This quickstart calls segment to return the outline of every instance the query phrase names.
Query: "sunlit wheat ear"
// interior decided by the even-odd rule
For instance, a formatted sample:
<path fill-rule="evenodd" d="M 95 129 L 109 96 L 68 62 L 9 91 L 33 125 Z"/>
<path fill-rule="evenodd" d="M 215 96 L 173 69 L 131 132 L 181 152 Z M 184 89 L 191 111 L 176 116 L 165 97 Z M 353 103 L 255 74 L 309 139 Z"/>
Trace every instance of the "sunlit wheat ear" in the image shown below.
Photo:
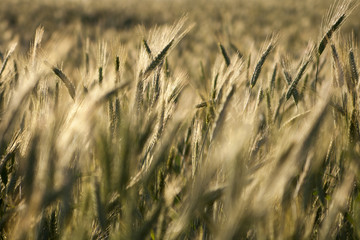
<path fill-rule="evenodd" d="M 171 26 L 156 27 L 150 30 L 147 37 L 145 37 L 146 41 L 143 42 L 138 65 L 139 70 L 137 71 L 143 73 L 143 77 L 147 78 L 154 69 L 163 61 L 166 56 L 179 42 L 191 29 L 193 25 L 186 24 L 188 18 L 185 16 Z M 149 53 L 152 53 L 150 58 L 151 62 L 149 64 Z"/>
<path fill-rule="evenodd" d="M 11 100 L 5 114 L 4 115 L 1 122 L 0 123 L 0 143 L 3 143 L 2 142 L 13 125 L 17 116 L 18 116 L 19 112 L 23 109 L 23 105 L 29 97 L 31 93 L 36 86 L 39 80 L 39 77 L 34 74 L 29 74 L 29 78 L 21 84 L 20 85 L 19 89 L 14 93 L 14 96 Z"/>
<path fill-rule="evenodd" d="M 145 70 L 143 74 L 143 78 L 147 78 L 150 74 L 156 67 L 160 65 L 160 64 L 164 59 L 169 50 L 173 44 L 174 43 L 174 39 L 170 41 L 165 47 L 153 60 L 148 66 Z"/>
<path fill-rule="evenodd" d="M 293 98 L 298 98 L 294 96 L 294 94 L 299 94 L 294 91 L 296 89 L 297 85 L 302 77 L 306 69 L 312 58 L 312 54 L 314 49 L 315 49 L 313 46 L 309 45 L 309 47 L 300 67 L 297 74 L 295 78 L 290 85 L 286 93 L 286 97 L 287 101 L 291 96 L 293 96 L 295 97 Z M 297 103 L 298 99 L 296 101 Z"/>
<path fill-rule="evenodd" d="M 351 76 L 354 84 L 357 84 L 359 79 L 359 77 L 356 63 L 354 55 L 354 52 L 352 48 L 349 51 L 349 63 L 351 71 Z"/>
<path fill-rule="evenodd" d="M 274 48 L 276 44 L 278 39 L 278 35 L 277 34 L 273 34 L 267 41 L 264 46 L 265 50 L 264 50 L 255 67 L 250 83 L 251 88 L 253 88 L 255 85 L 261 72 L 263 65 L 268 56 Z"/>
<path fill-rule="evenodd" d="M 71 80 L 58 68 L 52 65 L 47 62 L 44 63 L 49 66 L 56 76 L 58 76 L 60 79 L 65 85 L 68 90 L 69 93 L 72 99 L 75 100 L 75 87 Z"/>
<path fill-rule="evenodd" d="M 17 45 L 17 43 L 12 43 L 14 44 L 11 44 L 8 51 L 7 52 L 3 61 L 3 63 L 0 69 L 0 78 L 3 73 L 7 64 L 9 59 L 15 50 Z"/>
<path fill-rule="evenodd" d="M 224 47 L 220 42 L 219 45 L 218 43 L 221 52 L 225 61 L 227 67 L 229 67 L 230 63 L 230 59 L 227 53 L 225 48 Z"/>
<path fill-rule="evenodd" d="M 347 0 L 343 1 L 335 1 L 335 2 L 330 8 L 326 17 L 324 18 L 322 26 L 323 35 L 320 42 L 318 46 L 318 55 L 321 55 L 325 49 L 329 41 L 332 37 L 333 35 L 340 27 L 352 11 L 356 6 L 357 5 L 356 1 L 352 0 Z"/>

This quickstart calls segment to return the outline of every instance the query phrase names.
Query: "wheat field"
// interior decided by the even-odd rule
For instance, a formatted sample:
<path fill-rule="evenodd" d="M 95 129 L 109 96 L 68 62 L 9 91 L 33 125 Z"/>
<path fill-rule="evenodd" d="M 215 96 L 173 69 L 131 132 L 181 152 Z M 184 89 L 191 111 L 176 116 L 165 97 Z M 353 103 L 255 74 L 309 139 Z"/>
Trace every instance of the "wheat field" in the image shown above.
<path fill-rule="evenodd" d="M 323 239 L 360 239 L 360 134 L 359 29 L 357 0 L 329 1 L 305 1 L 165 0 L 123 1 L 107 0 L 101 3 L 91 0 L 33 0 L 1 0 L 0 14 L 0 239 Z"/>

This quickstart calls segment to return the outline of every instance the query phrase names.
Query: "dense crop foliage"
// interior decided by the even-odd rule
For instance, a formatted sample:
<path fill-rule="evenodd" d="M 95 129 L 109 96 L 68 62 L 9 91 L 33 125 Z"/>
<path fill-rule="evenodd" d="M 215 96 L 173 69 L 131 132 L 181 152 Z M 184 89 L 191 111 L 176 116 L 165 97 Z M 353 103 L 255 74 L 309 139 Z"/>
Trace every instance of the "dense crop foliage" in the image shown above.
<path fill-rule="evenodd" d="M 48 17 L 37 16 L 40 22 L 53 28 L 36 27 L 30 44 L 26 41 L 30 30 L 26 30 L 23 21 L 40 12 L 35 6 L 52 7 L 39 1 L 28 11 L 0 9 L 1 18 L 8 23 L 0 26 L 3 31 L 0 40 L 0 239 L 290 239 L 360 239 L 360 144 L 359 53 L 356 32 L 348 37 L 339 34 L 350 18 L 358 2 L 348 0 L 335 3 L 324 18 L 322 25 L 312 27 L 319 32 L 318 37 L 300 31 L 297 43 L 291 44 L 290 28 L 257 35 L 253 32 L 254 39 L 264 35 L 262 46 L 255 41 L 252 47 L 240 47 L 229 34 L 219 33 L 218 43 L 197 25 L 193 24 L 194 16 L 181 17 L 170 23 L 164 9 L 158 8 L 161 26 L 138 27 L 124 15 L 111 24 L 115 12 L 94 7 L 85 13 L 65 1 L 62 13 L 70 19 L 57 27 Z M 151 13 L 145 12 L 142 19 L 146 25 L 152 25 Z M 231 1 L 224 1 L 224 8 L 229 10 Z M 231 25 L 220 28 L 226 33 Z M 7 6 L 19 6 L 17 1 Z M 134 7 L 130 2 L 124 8 Z M 206 5 L 205 11 L 214 8 Z"/>

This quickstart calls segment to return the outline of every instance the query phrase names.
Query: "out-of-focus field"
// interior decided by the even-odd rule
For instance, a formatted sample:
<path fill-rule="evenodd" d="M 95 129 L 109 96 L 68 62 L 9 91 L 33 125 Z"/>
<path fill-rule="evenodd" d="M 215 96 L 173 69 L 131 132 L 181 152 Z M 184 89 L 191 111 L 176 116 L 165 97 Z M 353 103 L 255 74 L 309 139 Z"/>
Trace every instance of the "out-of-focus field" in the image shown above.
<path fill-rule="evenodd" d="M 301 46 L 305 46 L 310 39 L 316 41 L 320 36 L 320 31 L 322 20 L 332 2 L 323 0 L 285 1 L 267 1 L 263 0 L 247 1 L 236 1 L 230 0 L 216 1 L 212 0 L 208 1 L 199 0 L 193 1 L 186 0 L 122 1 L 105 0 L 100 2 L 91 0 L 64 0 L 60 1 L 44 0 L 27 1 L 23 0 L 3 0 L 0 11 L 2 36 L 0 44 L 11 39 L 18 39 L 23 47 L 28 47 L 36 28 L 41 25 L 45 27 L 45 38 L 56 32 L 60 32 L 81 38 L 89 37 L 93 40 L 110 39 L 120 40 L 124 44 L 133 43 L 135 39 L 141 37 L 138 30 L 140 25 L 150 28 L 156 25 L 168 24 L 174 22 L 185 14 L 189 16 L 190 22 L 195 22 L 196 26 L 185 41 L 184 47 L 195 56 L 207 54 L 204 58 L 213 55 L 213 50 L 217 48 L 217 42 L 221 41 L 225 43 L 232 42 L 241 50 L 245 50 L 252 46 L 258 47 L 271 32 L 281 32 L 281 46 L 287 51 L 298 53 Z M 349 33 L 353 31 L 358 34 L 358 24 L 357 17 L 359 13 L 358 9 L 353 12 L 341 32 Z"/>
<path fill-rule="evenodd" d="M 276 32 L 280 33 L 280 45 L 284 52 L 288 52 L 298 56 L 309 41 L 317 41 L 321 36 L 320 30 L 323 19 L 332 2 L 323 0 L 285 1 L 268 1 L 264 0 L 246 1 L 238 1 L 228 0 L 218 1 L 212 0 L 208 1 L 200 0 L 193 1 L 187 0 L 172 0 L 118 1 L 106 0 L 101 2 L 90 0 L 64 0 L 60 1 L 42 0 L 29 1 L 19 0 L 3 0 L 0 12 L 1 22 L 0 29 L 3 34 L 0 44 L 4 46 L 11 40 L 17 39 L 23 51 L 29 48 L 35 29 L 39 26 L 43 26 L 45 30 L 44 38 L 46 39 L 56 32 L 62 35 L 70 35 L 79 39 L 89 38 L 94 42 L 103 41 L 118 41 L 133 48 L 141 41 L 142 36 L 139 26 L 152 27 L 159 25 L 172 23 L 184 15 L 188 15 L 191 22 L 197 23 L 194 28 L 178 49 L 185 56 L 179 59 L 181 63 L 192 66 L 202 61 L 209 65 L 214 59 L 218 41 L 229 47 L 231 42 L 242 52 L 253 48 L 258 49 L 269 34 Z M 352 33 L 359 34 L 359 25 L 357 18 L 360 12 L 357 8 L 342 29 L 342 33 Z M 192 72 L 198 69 L 190 68 Z M 345 38 L 349 35 L 343 34 Z"/>
<path fill-rule="evenodd" d="M 106 0 L 0 0 L 0 239 L 356 239 L 360 238 L 360 191 L 359 64 L 360 10 L 357 0 L 348 0 L 332 2 L 324 0 L 238 0 L 130 0 L 126 1 Z"/>

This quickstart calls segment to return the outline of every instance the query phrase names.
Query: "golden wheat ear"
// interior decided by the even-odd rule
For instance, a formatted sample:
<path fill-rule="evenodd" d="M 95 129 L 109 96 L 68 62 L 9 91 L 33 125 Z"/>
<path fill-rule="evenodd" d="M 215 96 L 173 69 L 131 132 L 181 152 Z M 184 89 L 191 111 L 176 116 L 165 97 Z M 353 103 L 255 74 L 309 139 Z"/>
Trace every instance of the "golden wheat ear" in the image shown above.
<path fill-rule="evenodd" d="M 75 87 L 71 80 L 67 77 L 63 71 L 47 62 L 48 61 L 43 62 L 49 67 L 50 67 L 53 72 L 56 76 L 60 78 L 60 79 L 65 85 L 68 90 L 69 93 L 72 99 L 75 100 L 75 96 L 76 92 L 75 91 Z"/>
<path fill-rule="evenodd" d="M 253 73 L 250 83 L 251 88 L 253 88 L 255 85 L 261 72 L 263 65 L 268 56 L 274 48 L 276 44 L 278 39 L 278 35 L 277 34 L 273 34 L 265 44 L 266 47 L 258 61 Z"/>
<path fill-rule="evenodd" d="M 334 34 L 340 27 L 345 21 L 352 11 L 356 8 L 358 4 L 356 0 L 346 0 L 344 1 L 335 1 L 333 5 L 330 8 L 327 15 L 326 16 L 323 21 L 322 31 L 324 31 L 323 35 L 319 43 L 318 48 L 318 55 L 321 55 Z"/>
<path fill-rule="evenodd" d="M 297 85 L 301 79 L 309 64 L 312 58 L 312 55 L 315 48 L 315 46 L 311 45 L 310 44 L 301 65 L 295 78 L 290 85 L 286 93 L 286 97 L 287 101 L 293 95 L 295 99 L 296 94 L 294 95 Z M 299 99 L 296 99 L 296 103 L 298 100 Z"/>

